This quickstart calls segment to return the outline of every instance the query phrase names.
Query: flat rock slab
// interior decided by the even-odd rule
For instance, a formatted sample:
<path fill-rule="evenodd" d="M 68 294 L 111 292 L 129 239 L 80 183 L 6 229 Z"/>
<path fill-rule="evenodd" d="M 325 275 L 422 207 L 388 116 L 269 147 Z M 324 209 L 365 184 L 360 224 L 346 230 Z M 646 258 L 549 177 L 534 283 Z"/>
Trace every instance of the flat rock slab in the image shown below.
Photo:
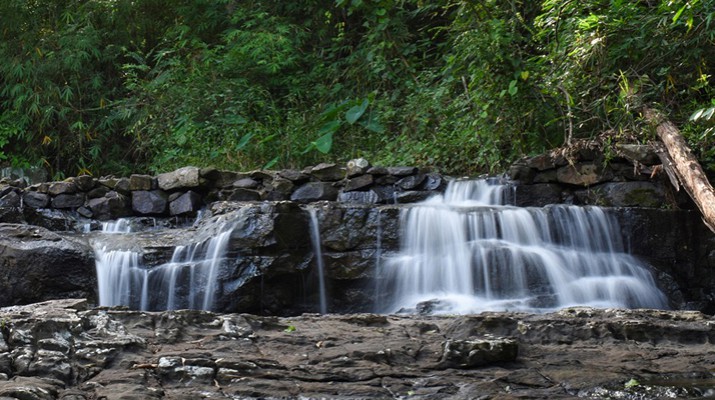
<path fill-rule="evenodd" d="M 715 319 L 696 312 L 676 311 L 567 309 L 551 314 L 486 313 L 466 316 L 320 315 L 311 314 L 290 318 L 266 317 L 244 314 L 218 314 L 200 311 L 144 312 L 115 309 L 90 309 L 83 300 L 64 300 L 0 309 L 4 338 L 0 342 L 0 363 L 8 379 L 0 384 L 0 395 L 28 399 L 57 399 L 234 398 L 247 399 L 270 398 L 339 399 L 388 398 L 440 399 L 445 398 L 690 398 L 715 385 L 712 372 L 715 365 Z M 624 397 L 624 393 L 647 393 L 646 397 Z"/>

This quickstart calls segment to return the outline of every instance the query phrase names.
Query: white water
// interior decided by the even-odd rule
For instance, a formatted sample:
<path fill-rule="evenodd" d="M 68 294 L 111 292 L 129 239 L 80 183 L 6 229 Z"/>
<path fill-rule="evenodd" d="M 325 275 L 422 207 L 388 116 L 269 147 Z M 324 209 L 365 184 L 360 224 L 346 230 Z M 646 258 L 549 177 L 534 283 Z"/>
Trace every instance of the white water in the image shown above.
<path fill-rule="evenodd" d="M 646 265 L 625 252 L 618 223 L 600 208 L 560 205 L 541 208 L 520 208 L 503 205 L 504 199 L 512 193 L 508 187 L 484 180 L 451 182 L 444 196 L 436 196 L 404 212 L 402 219 L 403 239 L 399 254 L 386 260 L 381 270 L 382 280 L 377 296 L 388 300 L 381 302 L 380 312 L 412 312 L 428 308 L 430 312 L 459 314 L 476 312 L 513 310 L 531 312 L 542 312 L 577 305 L 598 307 L 653 308 L 667 308 L 666 298 L 657 287 Z"/>
<path fill-rule="evenodd" d="M 213 310 L 219 289 L 217 285 L 222 263 L 226 261 L 226 249 L 235 223 L 222 222 L 216 235 L 207 240 L 175 247 L 171 260 L 167 263 L 149 268 L 143 265 L 141 252 L 131 249 L 122 249 L 114 242 L 111 249 L 107 244 L 113 238 L 108 235 L 94 242 L 99 296 L 99 305 L 104 306 L 113 306 L 122 305 L 141 310 L 153 310 L 194 309 Z M 118 220 L 112 223 L 103 224 L 103 235 L 121 233 L 125 236 L 131 236 L 129 224 L 124 220 Z"/>
<path fill-rule="evenodd" d="M 310 219 L 310 231 L 311 241 L 317 268 L 318 278 L 319 310 L 320 314 L 326 314 L 328 310 L 327 303 L 327 295 L 325 279 L 325 270 L 320 237 L 319 223 L 317 216 L 317 210 L 314 208 L 308 208 Z"/>

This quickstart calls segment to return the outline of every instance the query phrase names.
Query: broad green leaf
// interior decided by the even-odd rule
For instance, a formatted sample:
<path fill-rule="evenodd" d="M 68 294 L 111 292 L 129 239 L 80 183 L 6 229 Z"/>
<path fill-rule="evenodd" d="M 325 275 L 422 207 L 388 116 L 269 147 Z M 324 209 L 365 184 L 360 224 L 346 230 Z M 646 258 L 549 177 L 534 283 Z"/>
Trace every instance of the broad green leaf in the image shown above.
<path fill-rule="evenodd" d="M 319 135 L 324 135 L 329 133 L 331 134 L 337 131 L 337 130 L 340 126 L 341 122 L 338 120 L 334 120 L 326 123 L 319 129 L 318 134 Z"/>
<path fill-rule="evenodd" d="M 367 122 L 363 122 L 359 125 L 361 125 L 366 129 L 372 132 L 381 134 L 385 132 L 385 127 L 375 118 L 371 117 Z"/>
<path fill-rule="evenodd" d="M 363 115 L 369 105 L 369 101 L 364 98 L 361 104 L 353 106 L 346 112 L 345 117 L 348 123 L 352 125 Z"/>
<path fill-rule="evenodd" d="M 329 153 L 332 147 L 333 139 L 333 131 L 324 135 L 319 138 L 314 143 L 316 149 L 320 152 L 324 154 Z"/>
<path fill-rule="evenodd" d="M 510 96 L 512 96 L 516 95 L 518 91 L 517 82 L 516 80 L 512 80 L 509 85 L 508 92 Z"/>
<path fill-rule="evenodd" d="M 249 142 L 253 136 L 255 134 L 253 133 L 248 133 L 244 135 L 243 135 L 237 144 L 235 148 L 235 150 L 240 150 L 244 148 Z"/>
<path fill-rule="evenodd" d="M 263 169 L 269 169 L 271 168 L 279 161 L 280 157 L 281 156 L 277 156 L 264 165 Z"/>

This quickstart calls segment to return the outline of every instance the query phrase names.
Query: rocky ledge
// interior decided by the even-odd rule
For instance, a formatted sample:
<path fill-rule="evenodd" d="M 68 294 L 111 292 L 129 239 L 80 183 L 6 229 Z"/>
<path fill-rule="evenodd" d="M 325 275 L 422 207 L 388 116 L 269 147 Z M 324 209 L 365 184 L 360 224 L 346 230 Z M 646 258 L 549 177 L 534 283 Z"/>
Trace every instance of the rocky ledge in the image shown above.
<path fill-rule="evenodd" d="M 318 316 L 310 314 L 292 318 L 262 317 L 245 314 L 219 314 L 198 311 L 142 312 L 119 309 L 89 309 L 84 300 L 69 299 L 0 309 L 2 337 L 0 341 L 0 398 L 29 400 L 142 399 L 167 399 L 380 398 L 429 399 L 454 398 L 687 398 L 711 396 L 715 387 L 714 364 L 715 319 L 696 312 L 680 311 L 567 309 L 551 314 L 486 313 L 477 315 L 441 317 L 376 315 L 368 314 Z"/>

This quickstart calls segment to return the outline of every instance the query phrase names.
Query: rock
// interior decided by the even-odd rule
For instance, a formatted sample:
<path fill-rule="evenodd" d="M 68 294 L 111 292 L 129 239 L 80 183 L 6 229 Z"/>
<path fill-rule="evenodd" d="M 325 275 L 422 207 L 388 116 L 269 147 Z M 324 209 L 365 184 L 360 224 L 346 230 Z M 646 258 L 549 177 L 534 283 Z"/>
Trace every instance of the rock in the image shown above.
<path fill-rule="evenodd" d="M 9 224 L 0 224 L 0 286 L 4 288 L 0 293 L 0 305 L 26 304 L 54 298 L 83 297 L 93 297 L 95 278 L 93 250 L 86 244 L 60 236 L 45 229 L 36 226 Z"/>
<path fill-rule="evenodd" d="M 278 175 L 283 178 L 287 179 L 297 184 L 302 183 L 308 180 L 309 176 L 297 170 L 291 169 L 287 169 L 279 172 Z"/>
<path fill-rule="evenodd" d="M 221 188 L 232 187 L 233 183 L 239 178 L 240 174 L 232 171 L 228 171 L 218 170 L 212 168 L 210 169 L 201 170 L 200 176 L 205 178 L 212 182 L 214 187 Z"/>
<path fill-rule="evenodd" d="M 459 340 L 449 340 L 443 343 L 443 352 L 440 362 L 443 368 L 472 368 L 497 363 L 511 362 L 516 360 L 518 353 L 518 345 L 516 341 L 512 339 L 502 338 L 487 338 L 483 339 Z"/>
<path fill-rule="evenodd" d="M 337 201 L 345 203 L 370 204 L 376 204 L 379 200 L 378 195 L 373 191 L 354 191 L 350 192 L 340 192 Z"/>
<path fill-rule="evenodd" d="M 370 167 L 370 163 L 366 159 L 362 158 L 358 158 L 349 161 L 346 165 L 346 173 L 348 178 L 353 177 L 359 175 L 365 174 Z"/>
<path fill-rule="evenodd" d="M 586 191 L 579 191 L 574 193 L 582 204 L 589 204 L 612 207 L 646 207 L 657 208 L 663 206 L 666 202 L 665 194 L 662 187 L 651 182 L 639 181 L 633 182 L 614 182 L 601 184 L 593 187 Z"/>
<path fill-rule="evenodd" d="M 596 163 L 578 163 L 573 165 L 569 165 L 562 167 L 557 170 L 557 178 L 559 182 L 577 186 L 589 186 L 612 179 L 612 174 L 610 170 L 605 168 L 600 164 Z"/>
<path fill-rule="evenodd" d="M 333 201 L 337 199 L 338 191 L 331 183 L 325 182 L 309 182 L 297 188 L 291 195 L 291 200 L 294 201 L 304 203 L 325 200 Z"/>
<path fill-rule="evenodd" d="M 433 173 L 429 173 L 425 175 L 425 179 L 422 186 L 422 190 L 434 191 L 446 188 L 446 184 L 443 178 L 439 174 Z"/>
<path fill-rule="evenodd" d="M 385 167 L 374 167 L 374 166 L 369 168 L 366 172 L 367 173 L 376 176 L 388 175 L 389 173 L 387 168 Z"/>
<path fill-rule="evenodd" d="M 189 166 L 188 167 L 184 167 L 171 172 L 160 174 L 156 177 L 160 189 L 167 191 L 182 189 L 194 188 L 199 187 L 201 183 L 200 176 L 200 168 Z"/>
<path fill-rule="evenodd" d="M 168 209 L 168 196 L 164 191 L 160 190 L 146 191 L 148 190 L 138 190 L 132 192 L 132 210 L 136 213 L 142 215 L 162 215 L 166 213 Z"/>
<path fill-rule="evenodd" d="M 344 186 L 343 191 L 348 192 L 365 188 L 371 186 L 373 183 L 373 176 L 368 174 L 364 175 L 360 175 L 347 180 Z"/>
<path fill-rule="evenodd" d="M 396 190 L 394 186 L 375 186 L 370 190 L 377 195 L 378 199 L 378 203 L 385 204 L 397 204 Z"/>
<path fill-rule="evenodd" d="M 150 191 L 155 189 L 155 181 L 154 177 L 147 175 L 132 174 L 129 178 L 129 190 L 133 192 L 134 191 Z"/>
<path fill-rule="evenodd" d="M 320 181 L 328 182 L 338 181 L 344 178 L 346 174 L 344 169 L 335 164 L 322 163 L 315 166 L 310 170 L 310 174 L 314 177 Z"/>
<path fill-rule="evenodd" d="M 529 167 L 537 170 L 542 171 L 555 168 L 556 166 L 552 157 L 548 154 L 543 154 L 533 157 L 527 158 L 524 162 L 525 165 Z"/>
<path fill-rule="evenodd" d="M 423 201 L 435 195 L 435 193 L 430 191 L 406 191 L 404 192 L 398 192 L 396 197 L 397 202 L 402 204 L 407 203 L 414 203 Z"/>
<path fill-rule="evenodd" d="M 61 182 L 53 182 L 49 184 L 48 190 L 48 194 L 55 196 L 61 194 L 72 194 L 77 192 L 77 185 L 73 182 L 63 181 Z"/>
<path fill-rule="evenodd" d="M 261 197 L 259 192 L 254 190 L 244 189 L 239 188 L 233 191 L 232 193 L 228 198 L 229 201 L 258 201 Z"/>
<path fill-rule="evenodd" d="M 79 191 L 85 192 L 89 191 L 95 187 L 96 183 L 93 177 L 89 175 L 80 175 L 74 179 L 74 183 L 75 183 Z"/>
<path fill-rule="evenodd" d="M 22 198 L 17 192 L 11 190 L 1 197 L 0 198 L 0 207 L 20 207 Z"/>
<path fill-rule="evenodd" d="M 111 220 L 131 215 L 131 211 L 128 199 L 123 195 L 114 191 L 109 191 L 104 197 L 98 198 L 93 198 L 88 201 L 88 207 L 92 212 L 95 219 L 102 220 Z"/>
<path fill-rule="evenodd" d="M 52 207 L 57 209 L 70 208 L 77 208 L 83 206 L 85 202 L 85 193 L 75 193 L 73 194 L 60 194 L 52 198 L 51 205 Z"/>
<path fill-rule="evenodd" d="M 408 176 L 397 181 L 396 184 L 401 188 L 405 190 L 411 190 L 415 189 L 421 185 L 424 181 L 426 177 L 424 174 L 418 174 L 416 175 Z"/>
<path fill-rule="evenodd" d="M 24 193 L 23 197 L 23 201 L 24 205 L 29 207 L 36 208 L 44 208 L 48 206 L 50 201 L 50 197 L 46 194 L 38 192 L 29 191 Z"/>
<path fill-rule="evenodd" d="M 629 160 L 637 162 L 646 165 L 655 165 L 661 163 L 658 156 L 651 145 L 627 144 L 616 144 L 616 149 L 618 153 Z"/>
<path fill-rule="evenodd" d="M 131 187 L 130 180 L 127 178 L 121 178 L 116 181 L 116 182 L 113 189 L 117 192 L 122 194 L 126 196 L 130 195 L 131 191 Z"/>
<path fill-rule="evenodd" d="M 415 167 L 409 167 L 403 166 L 401 167 L 388 167 L 387 169 L 387 173 L 391 175 L 401 177 L 411 175 L 417 173 L 417 168 Z"/>
<path fill-rule="evenodd" d="M 509 167 L 509 176 L 511 180 L 518 181 L 524 184 L 529 184 L 533 182 L 534 177 L 536 174 L 536 170 L 530 167 L 523 162 L 517 162 Z"/>
<path fill-rule="evenodd" d="M 176 199 L 172 201 L 169 206 L 170 215 L 174 216 L 185 215 L 193 215 L 202 208 L 202 200 L 200 195 L 192 191 L 188 191 Z"/>
<path fill-rule="evenodd" d="M 551 204 L 559 204 L 563 202 L 561 187 L 556 184 L 550 184 L 515 185 L 515 198 L 514 205 L 521 207 L 542 207 Z"/>
<path fill-rule="evenodd" d="M 233 188 L 253 189 L 258 188 L 260 184 L 255 180 L 249 177 L 244 177 L 233 182 Z"/>
<path fill-rule="evenodd" d="M 109 192 L 113 191 L 110 188 L 104 185 L 99 185 L 94 188 L 87 193 L 87 198 L 91 199 L 105 197 Z"/>

